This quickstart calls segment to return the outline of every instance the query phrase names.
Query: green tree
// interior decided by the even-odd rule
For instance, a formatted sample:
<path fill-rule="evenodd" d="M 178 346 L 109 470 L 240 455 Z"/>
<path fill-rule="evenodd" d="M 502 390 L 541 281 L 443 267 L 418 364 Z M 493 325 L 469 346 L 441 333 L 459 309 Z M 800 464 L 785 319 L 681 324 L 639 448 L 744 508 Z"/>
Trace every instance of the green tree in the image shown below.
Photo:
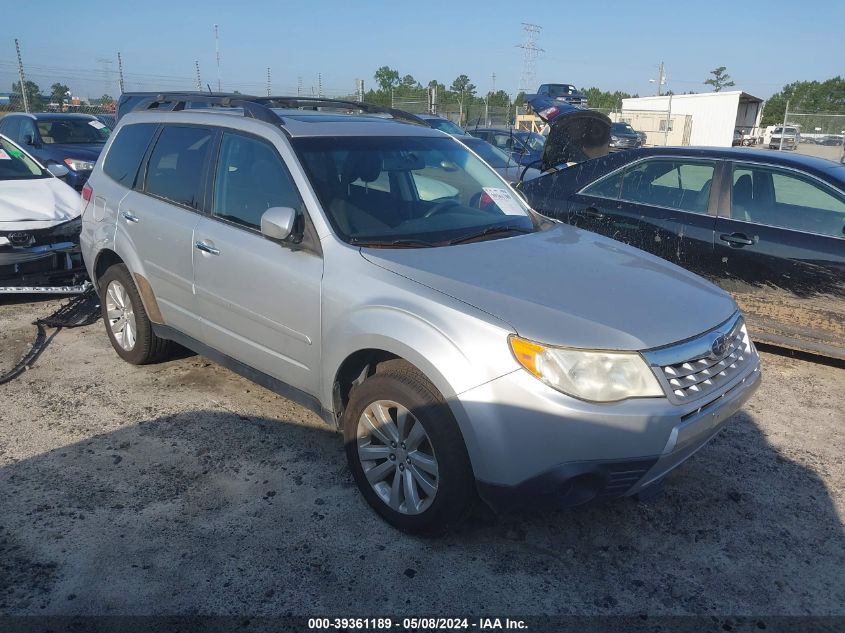
<path fill-rule="evenodd" d="M 774 125 L 783 122 L 787 99 L 791 112 L 837 114 L 845 114 L 845 78 L 838 76 L 824 81 L 797 81 L 785 86 L 766 101 L 760 125 Z M 829 117 L 819 126 L 824 127 L 826 123 L 831 123 L 837 120 Z M 840 129 L 834 132 L 839 133 Z"/>
<path fill-rule="evenodd" d="M 489 92 L 487 98 L 488 104 L 492 107 L 508 107 L 510 104 L 510 97 L 506 91 L 500 89 L 495 92 Z"/>
<path fill-rule="evenodd" d="M 69 102 L 69 95 L 70 89 L 67 85 L 57 82 L 51 85 L 50 101 L 57 104 L 61 110 L 65 103 Z"/>
<path fill-rule="evenodd" d="M 25 84 L 26 90 L 26 94 L 30 110 L 34 112 L 40 111 L 44 109 L 44 103 L 39 86 L 28 79 Z M 22 95 L 20 81 L 12 83 L 12 91 L 19 103 L 18 107 L 23 108 Z"/>
<path fill-rule="evenodd" d="M 97 100 L 100 106 L 107 106 L 116 102 L 109 94 L 104 94 Z"/>
<path fill-rule="evenodd" d="M 735 86 L 735 83 L 731 79 L 729 74 L 727 74 L 725 66 L 720 66 L 711 71 L 710 73 L 713 77 L 706 79 L 703 84 L 713 86 L 714 92 L 719 92 L 722 88 Z"/>
<path fill-rule="evenodd" d="M 400 84 L 400 76 L 398 71 L 387 66 L 382 66 L 375 72 L 374 77 L 375 81 L 383 92 L 388 92 Z"/>
<path fill-rule="evenodd" d="M 470 100 L 474 95 L 477 88 L 470 80 L 467 75 L 461 74 L 453 81 L 450 87 L 451 92 L 453 92 L 460 106 L 460 115 L 461 123 L 463 123 L 464 107 L 468 97 Z"/>

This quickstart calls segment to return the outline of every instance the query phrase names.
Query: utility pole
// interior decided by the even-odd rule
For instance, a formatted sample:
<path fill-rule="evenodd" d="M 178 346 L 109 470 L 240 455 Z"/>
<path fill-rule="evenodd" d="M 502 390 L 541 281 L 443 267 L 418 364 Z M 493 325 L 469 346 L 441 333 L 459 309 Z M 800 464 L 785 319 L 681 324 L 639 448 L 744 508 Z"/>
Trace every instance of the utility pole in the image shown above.
<path fill-rule="evenodd" d="M 124 82 L 122 60 L 120 51 L 117 54 L 118 63 L 119 83 L 120 94 L 124 94 Z M 200 88 L 201 91 L 201 85 Z"/>
<path fill-rule="evenodd" d="M 356 97 L 359 102 L 364 102 L 364 80 L 360 79 L 356 79 Z"/>
<path fill-rule="evenodd" d="M 672 99 L 672 94 L 669 95 L 666 123 L 664 135 L 664 146 L 668 146 L 668 137 L 670 129 L 671 123 Z"/>
<path fill-rule="evenodd" d="M 195 60 L 196 78 L 197 90 L 202 93 L 202 84 L 201 80 L 200 69 L 198 60 Z"/>
<path fill-rule="evenodd" d="M 15 39 L 16 53 L 17 51 L 18 66 L 20 82 L 20 86 L 24 108 L 25 112 L 29 113 L 30 111 L 26 87 L 26 82 L 19 42 L 18 39 Z"/>
<path fill-rule="evenodd" d="M 267 84 L 266 89 L 268 98 L 271 94 L 271 72 L 270 67 L 267 67 Z"/>
<path fill-rule="evenodd" d="M 657 86 L 657 96 L 662 96 L 662 87 L 665 83 L 665 75 L 664 62 L 661 61 L 658 68 L 659 71 L 658 75 Z"/>
<path fill-rule="evenodd" d="M 785 108 L 784 120 L 783 121 L 779 146 L 779 150 L 782 151 L 783 149 L 784 137 L 786 133 L 786 127 L 788 118 L 789 106 L 789 100 L 787 100 Z"/>
<path fill-rule="evenodd" d="M 323 96 L 322 87 L 322 82 L 321 73 L 318 73 L 317 77 L 318 81 L 318 92 L 317 96 L 320 98 L 324 97 Z"/>
<path fill-rule="evenodd" d="M 216 57 L 217 75 L 217 82 L 218 92 L 222 92 L 221 82 L 220 65 L 219 38 L 218 24 L 214 24 L 215 48 Z"/>
<path fill-rule="evenodd" d="M 522 23 L 522 27 L 524 34 L 524 42 L 515 46 L 522 49 L 522 71 L 520 81 L 519 92 L 527 93 L 535 88 L 536 62 L 537 57 L 545 51 L 536 45 L 536 41 L 542 29 L 539 25 L 527 23 Z"/>

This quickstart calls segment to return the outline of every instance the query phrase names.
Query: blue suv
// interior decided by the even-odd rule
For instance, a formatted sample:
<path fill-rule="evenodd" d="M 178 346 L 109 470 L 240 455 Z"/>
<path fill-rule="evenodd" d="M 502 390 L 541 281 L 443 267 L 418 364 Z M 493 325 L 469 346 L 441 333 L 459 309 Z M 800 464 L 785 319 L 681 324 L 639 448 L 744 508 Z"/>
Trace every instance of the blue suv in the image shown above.
<path fill-rule="evenodd" d="M 81 191 L 91 172 L 101 152 L 110 133 L 110 128 L 91 115 L 74 113 L 10 113 L 0 119 L 0 132 L 21 146 L 46 167 L 52 164 L 60 164 L 68 168 L 69 172 L 64 180 L 76 190 Z"/>

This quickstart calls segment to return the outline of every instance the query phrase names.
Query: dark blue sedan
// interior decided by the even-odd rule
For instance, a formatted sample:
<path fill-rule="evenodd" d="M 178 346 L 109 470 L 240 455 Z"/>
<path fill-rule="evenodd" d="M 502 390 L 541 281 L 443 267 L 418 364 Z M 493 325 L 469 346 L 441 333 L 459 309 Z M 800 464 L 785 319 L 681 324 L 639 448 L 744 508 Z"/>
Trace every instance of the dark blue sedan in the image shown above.
<path fill-rule="evenodd" d="M 76 190 L 81 190 L 92 170 L 96 161 L 104 146 L 111 129 L 92 115 L 69 113 L 10 113 L 0 119 L 0 132 L 24 148 L 45 167 L 54 164 L 65 165 L 69 171 L 65 181 Z"/>
<path fill-rule="evenodd" d="M 512 159 L 522 166 L 530 165 L 534 167 L 538 167 L 544 151 L 545 137 L 537 133 L 521 130 L 506 128 L 476 128 L 468 130 L 469 134 L 486 141 L 510 155 Z"/>

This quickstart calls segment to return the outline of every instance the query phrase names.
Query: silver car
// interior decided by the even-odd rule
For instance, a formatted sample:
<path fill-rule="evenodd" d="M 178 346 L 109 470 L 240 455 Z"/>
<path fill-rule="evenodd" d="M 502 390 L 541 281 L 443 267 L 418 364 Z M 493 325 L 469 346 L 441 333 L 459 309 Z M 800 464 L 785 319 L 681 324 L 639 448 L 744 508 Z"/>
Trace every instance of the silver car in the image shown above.
<path fill-rule="evenodd" d="M 406 531 L 439 532 L 458 522 L 477 495 L 498 511 L 521 505 L 570 505 L 653 490 L 665 475 L 709 441 L 750 396 L 760 381 L 759 359 L 734 300 L 710 283 L 657 257 L 534 213 L 500 176 L 458 141 L 436 130 L 368 114 L 299 109 L 294 98 L 283 108 L 266 107 L 248 98 L 225 100 L 212 110 L 184 109 L 179 97 L 162 95 L 175 108 L 133 112 L 121 118 L 84 190 L 82 245 L 86 265 L 101 294 L 106 331 L 118 355 L 134 364 L 163 360 L 176 341 L 313 410 L 343 434 L 349 466 L 365 500 L 389 523 Z"/>

